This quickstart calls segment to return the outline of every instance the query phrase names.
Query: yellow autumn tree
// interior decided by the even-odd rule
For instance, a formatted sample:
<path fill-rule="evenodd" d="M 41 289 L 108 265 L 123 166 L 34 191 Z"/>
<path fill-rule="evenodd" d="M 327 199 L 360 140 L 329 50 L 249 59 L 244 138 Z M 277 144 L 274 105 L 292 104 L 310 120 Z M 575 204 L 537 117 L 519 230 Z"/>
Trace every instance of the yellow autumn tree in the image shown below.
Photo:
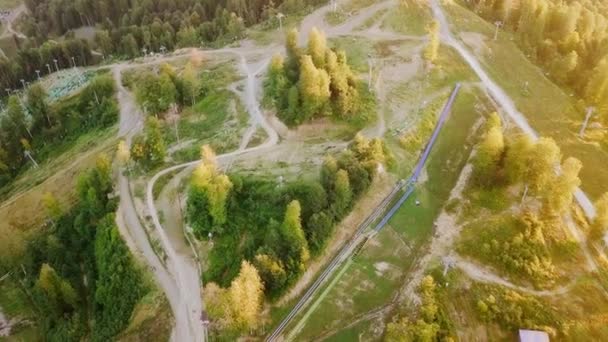
<path fill-rule="evenodd" d="M 308 53 L 312 58 L 314 65 L 318 68 L 325 68 L 325 61 L 327 46 L 326 38 L 324 33 L 320 31 L 315 27 L 313 27 L 310 33 L 308 43 Z"/>
<path fill-rule="evenodd" d="M 561 172 L 549 185 L 546 189 L 544 208 L 549 215 L 558 215 L 564 213 L 572 203 L 574 190 L 582 183 L 578 176 L 580 171 L 582 168 L 582 163 L 577 159 L 572 157 L 565 160 L 561 167 Z"/>
<path fill-rule="evenodd" d="M 228 176 L 222 173 L 218 169 L 215 153 L 208 145 L 204 145 L 201 150 L 201 157 L 202 161 L 197 167 L 193 173 L 192 180 L 192 186 L 203 193 L 206 197 L 209 215 L 211 216 L 214 225 L 218 226 L 226 223 L 226 203 L 229 193 L 233 186 Z"/>
<path fill-rule="evenodd" d="M 592 237 L 597 238 L 601 238 L 608 230 L 608 193 L 604 193 L 595 203 L 596 211 L 596 216 L 593 222 L 591 233 Z"/>
<path fill-rule="evenodd" d="M 233 280 L 229 289 L 229 295 L 234 319 L 233 322 L 234 327 L 242 329 L 254 329 L 258 326 L 263 302 L 264 286 L 256 268 L 247 261 L 243 260 L 241 264 L 239 275 Z"/>

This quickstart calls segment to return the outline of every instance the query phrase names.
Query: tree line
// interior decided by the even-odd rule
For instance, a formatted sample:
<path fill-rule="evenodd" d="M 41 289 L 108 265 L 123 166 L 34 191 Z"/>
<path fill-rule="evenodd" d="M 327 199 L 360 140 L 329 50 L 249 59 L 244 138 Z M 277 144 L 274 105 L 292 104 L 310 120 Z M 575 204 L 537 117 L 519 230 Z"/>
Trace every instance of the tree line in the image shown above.
<path fill-rule="evenodd" d="M 26 0 L 26 4 L 31 14 L 23 21 L 22 30 L 29 39 L 25 43 L 14 37 L 19 51 L 15 59 L 0 58 L 0 88 L 17 88 L 21 86 L 20 80 L 32 81 L 36 79 L 35 69 L 44 73 L 48 72 L 47 63 L 54 70 L 53 58 L 57 60 L 60 68 L 72 66 L 72 56 L 78 65 L 91 65 L 101 60 L 100 56 L 93 59 L 92 48 L 104 56 L 114 56 L 130 58 L 140 56 L 145 52 L 167 52 L 180 47 L 197 47 L 204 43 L 227 43 L 244 37 L 246 27 L 262 22 L 266 25 L 278 26 L 277 13 L 296 13 L 323 2 L 319 0 L 259 0 L 253 1 L 231 0 L 182 0 L 178 1 L 158 0 L 137 0 L 133 1 L 115 0 Z M 93 47 L 85 40 L 75 38 L 72 30 L 84 26 L 95 26 L 96 30 Z M 52 38 L 62 35 L 67 39 L 58 42 Z"/>
<path fill-rule="evenodd" d="M 30 87 L 23 98 L 16 95 L 9 96 L 6 114 L 0 118 L 0 187 L 4 186 L 11 182 L 31 160 L 27 157 L 26 153 L 39 162 L 44 160 L 53 153 L 57 146 L 72 141 L 82 134 L 95 129 L 109 127 L 116 122 L 118 115 L 118 108 L 114 95 L 115 90 L 113 79 L 107 75 L 96 76 L 79 94 L 56 103 L 49 103 L 48 95 L 40 84 L 35 84 Z"/>
<path fill-rule="evenodd" d="M 495 21 L 500 21 L 508 28 L 515 32 L 523 49 L 532 54 L 533 58 L 547 70 L 551 78 L 560 84 L 570 87 L 586 100 L 588 104 L 596 107 L 601 113 L 604 120 L 608 119 L 608 49 L 608 6 L 603 1 L 585 0 L 570 1 L 544 0 L 534 0 L 517 2 L 506 0 L 474 0 L 466 3 L 484 18 Z"/>
<path fill-rule="evenodd" d="M 298 45 L 298 32 L 295 28 L 288 32 L 286 44 L 287 56 L 275 55 L 272 59 L 269 68 L 269 74 L 265 84 L 265 92 L 266 102 L 271 104 L 277 109 L 279 118 L 289 126 L 296 126 L 312 119 L 327 116 L 345 120 L 360 121 L 366 121 L 370 119 L 363 116 L 366 112 L 362 110 L 361 88 L 349 65 L 344 51 L 335 51 L 327 47 L 326 37 L 323 32 L 313 28 L 310 33 L 307 48 L 301 49 Z"/>
<path fill-rule="evenodd" d="M 135 305 L 147 290 L 141 272 L 134 262 L 116 227 L 114 213 L 117 207 L 117 198 L 110 198 L 113 191 L 110 159 L 101 155 L 93 169 L 80 175 L 77 185 L 78 203 L 71 209 L 63 208 L 51 194 L 45 194 L 44 201 L 48 214 L 49 224 L 43 233 L 33 237 L 29 242 L 24 257 L 2 265 L 5 270 L 13 268 L 20 289 L 34 309 L 36 322 L 40 326 L 44 340 L 59 341 L 76 341 L 86 339 L 96 341 L 109 341 L 127 326 Z"/>
<path fill-rule="evenodd" d="M 23 43 L 15 37 L 14 39 L 18 48 L 17 55 L 10 59 L 4 56 L 0 57 L 0 86 L 2 91 L 1 96 L 6 96 L 4 89 L 15 89 L 23 87 L 21 80 L 29 82 L 33 82 L 37 80 L 37 75 L 36 70 L 40 71 L 41 75 L 56 71 L 60 69 L 71 67 L 75 63 L 80 66 L 94 64 L 96 60 L 92 57 L 92 48 L 86 40 L 70 38 L 60 42 L 52 41 L 47 41 L 40 45 L 35 45 Z"/>
<path fill-rule="evenodd" d="M 219 293 L 217 288 L 232 289 L 234 280 L 241 276 L 243 259 L 252 265 L 261 281 L 263 293 L 269 299 L 276 299 L 292 285 L 303 272 L 310 258 L 320 254 L 336 226 L 351 210 L 356 202 L 368 189 L 377 171 L 378 163 L 391 163 L 392 157 L 380 139 L 370 140 L 358 135 L 347 150 L 334 157 L 328 156 L 323 163 L 318 180 L 299 180 L 285 184 L 266 177 L 234 174 L 226 175 L 219 168 L 214 154 L 207 146 L 202 148 L 202 161 L 193 174 L 190 186 L 186 213 L 188 222 L 198 239 L 212 239 L 213 247 L 209 255 L 209 266 L 203 277 L 210 284 L 212 293 Z M 232 309 L 221 309 L 214 318 L 219 327 L 243 331 L 243 327 L 226 318 L 229 310 L 240 310 L 237 306 Z M 225 298 L 225 303 L 235 303 Z M 244 325 L 248 328 L 256 328 L 251 325 Z"/>

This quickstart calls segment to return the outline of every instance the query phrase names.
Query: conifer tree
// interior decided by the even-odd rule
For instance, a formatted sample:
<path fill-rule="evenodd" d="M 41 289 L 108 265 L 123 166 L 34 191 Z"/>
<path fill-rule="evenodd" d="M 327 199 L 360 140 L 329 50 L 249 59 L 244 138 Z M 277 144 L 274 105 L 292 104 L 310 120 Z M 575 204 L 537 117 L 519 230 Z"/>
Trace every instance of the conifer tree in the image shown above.
<path fill-rule="evenodd" d="M 327 46 L 326 38 L 324 34 L 315 27 L 313 27 L 310 33 L 308 43 L 308 50 L 307 48 L 308 55 L 310 55 L 315 66 L 322 69 L 325 68 L 325 61 Z"/>

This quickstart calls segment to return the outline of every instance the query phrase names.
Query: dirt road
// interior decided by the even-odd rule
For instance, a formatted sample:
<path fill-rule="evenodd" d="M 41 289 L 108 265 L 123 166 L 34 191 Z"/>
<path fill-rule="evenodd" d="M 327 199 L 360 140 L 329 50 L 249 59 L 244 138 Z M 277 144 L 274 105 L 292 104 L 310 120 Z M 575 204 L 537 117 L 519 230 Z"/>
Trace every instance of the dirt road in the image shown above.
<path fill-rule="evenodd" d="M 28 39 L 25 35 L 20 32 L 14 30 L 13 25 L 16 20 L 24 13 L 28 10 L 24 3 L 18 7 L 12 10 L 9 16 L 2 22 L 6 24 L 6 29 L 4 33 L 0 37 L 10 36 L 14 35 L 21 39 Z"/>

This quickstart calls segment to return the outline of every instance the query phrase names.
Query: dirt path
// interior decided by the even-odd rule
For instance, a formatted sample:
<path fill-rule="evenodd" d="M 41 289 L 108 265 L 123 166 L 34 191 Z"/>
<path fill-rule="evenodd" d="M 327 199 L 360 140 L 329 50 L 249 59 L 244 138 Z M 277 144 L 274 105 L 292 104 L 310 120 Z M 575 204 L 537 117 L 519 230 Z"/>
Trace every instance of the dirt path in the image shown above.
<path fill-rule="evenodd" d="M 12 326 L 11 323 L 6 317 L 3 312 L 1 306 L 0 309 L 0 337 L 6 337 L 10 335 Z"/>
<path fill-rule="evenodd" d="M 490 270 L 480 265 L 471 262 L 455 255 L 450 255 L 449 257 L 451 262 L 471 278 L 477 281 L 496 284 L 531 295 L 540 296 L 549 296 L 562 295 L 568 292 L 572 286 L 572 283 L 552 290 L 535 290 L 514 284 L 500 276 L 497 275 Z"/>
<path fill-rule="evenodd" d="M 415 290 L 426 273 L 428 265 L 434 260 L 441 258 L 450 253 L 454 242 L 460 233 L 461 227 L 456 221 L 457 214 L 450 214 L 444 208 L 434 223 L 436 230 L 430 246 L 430 251 L 424 256 L 418 262 L 414 272 L 410 279 L 399 295 L 400 298 L 406 298 L 411 300 L 415 303 L 420 303 L 420 299 Z M 462 198 L 462 193 L 472 173 L 473 168 L 470 163 L 463 168 L 455 186 L 451 192 L 447 203 L 451 200 Z"/>
<path fill-rule="evenodd" d="M 14 35 L 21 39 L 28 39 L 25 35 L 18 31 L 14 30 L 13 25 L 16 20 L 24 13 L 28 10 L 24 3 L 18 7 L 12 10 L 10 15 L 3 21 L 6 25 L 6 29 L 0 38 L 4 38 L 5 37 Z"/>
<path fill-rule="evenodd" d="M 187 304 L 191 302 L 188 297 L 190 293 L 184 290 L 179 279 L 173 274 L 166 270 L 152 248 L 144 227 L 142 226 L 133 201 L 128 177 L 122 169 L 118 174 L 118 188 L 120 195 L 120 201 L 117 219 L 117 224 L 122 235 L 125 239 L 135 255 L 140 255 L 150 268 L 157 282 L 167 297 L 173 312 L 176 324 L 172 334 L 172 341 L 202 341 L 202 328 L 198 318 L 193 316 Z M 126 66 L 118 65 L 113 68 L 113 74 L 117 87 L 120 110 L 119 136 L 124 137 L 128 145 L 132 139 L 143 127 L 143 115 L 138 109 L 132 96 L 122 85 L 122 72 Z"/>

